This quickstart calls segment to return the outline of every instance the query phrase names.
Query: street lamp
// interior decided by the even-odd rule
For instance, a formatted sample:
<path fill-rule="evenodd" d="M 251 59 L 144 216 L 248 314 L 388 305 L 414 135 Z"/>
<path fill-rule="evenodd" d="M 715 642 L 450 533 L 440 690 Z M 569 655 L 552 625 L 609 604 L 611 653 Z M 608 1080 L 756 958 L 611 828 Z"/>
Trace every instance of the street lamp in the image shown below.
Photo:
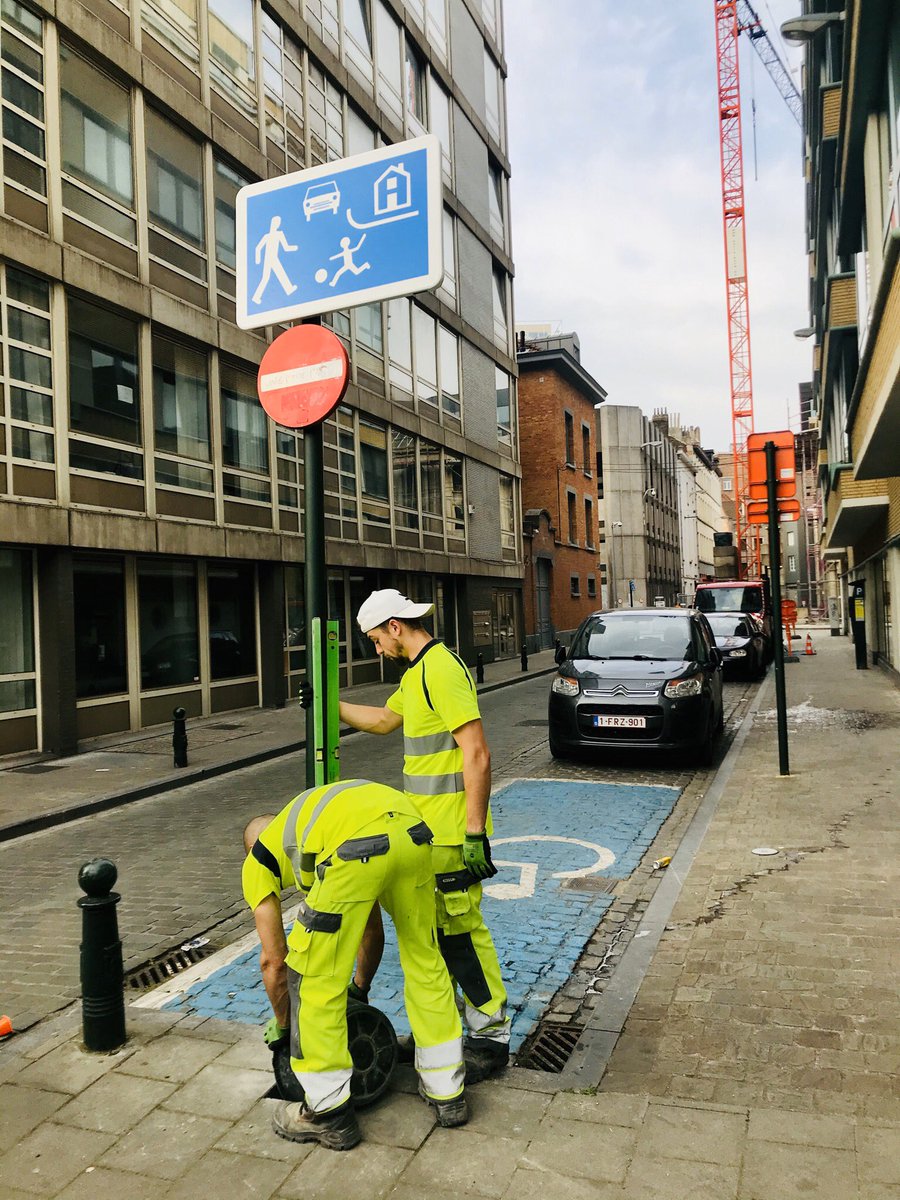
<path fill-rule="evenodd" d="M 844 11 L 837 13 L 829 13 L 811 14 L 795 17 L 784 22 L 780 28 L 781 35 L 785 41 L 795 44 L 803 44 L 811 40 L 816 34 L 829 25 L 844 21 L 846 15 Z"/>
<path fill-rule="evenodd" d="M 616 581 L 616 538 L 613 537 L 617 529 L 622 528 L 622 522 L 613 520 L 610 524 L 610 562 L 607 564 L 610 569 L 610 608 L 618 608 L 619 590 Z"/>

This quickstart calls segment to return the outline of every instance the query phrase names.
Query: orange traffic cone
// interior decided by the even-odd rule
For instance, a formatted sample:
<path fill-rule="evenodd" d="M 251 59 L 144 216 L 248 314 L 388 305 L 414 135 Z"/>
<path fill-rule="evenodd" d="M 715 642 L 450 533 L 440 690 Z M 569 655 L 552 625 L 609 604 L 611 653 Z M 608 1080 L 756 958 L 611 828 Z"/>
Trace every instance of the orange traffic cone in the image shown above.
<path fill-rule="evenodd" d="M 807 634 L 805 646 L 805 655 L 813 655 L 816 653 L 814 649 L 812 644 L 811 635 Z"/>
<path fill-rule="evenodd" d="M 0 1038 L 5 1038 L 13 1033 L 13 1028 L 11 1020 L 8 1015 L 0 1016 Z"/>

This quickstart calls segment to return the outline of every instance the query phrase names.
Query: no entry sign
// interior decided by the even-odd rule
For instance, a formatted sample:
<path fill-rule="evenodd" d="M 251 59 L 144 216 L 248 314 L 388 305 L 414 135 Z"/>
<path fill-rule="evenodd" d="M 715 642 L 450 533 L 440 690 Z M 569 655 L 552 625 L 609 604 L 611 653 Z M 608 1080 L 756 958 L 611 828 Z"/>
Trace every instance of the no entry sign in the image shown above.
<path fill-rule="evenodd" d="M 264 410 L 277 423 L 290 428 L 306 427 L 322 420 L 332 412 L 345 394 L 349 377 L 349 359 L 342 342 L 333 332 L 318 325 L 302 325 L 291 328 L 277 337 L 267 349 L 260 364 L 258 376 L 258 395 Z"/>

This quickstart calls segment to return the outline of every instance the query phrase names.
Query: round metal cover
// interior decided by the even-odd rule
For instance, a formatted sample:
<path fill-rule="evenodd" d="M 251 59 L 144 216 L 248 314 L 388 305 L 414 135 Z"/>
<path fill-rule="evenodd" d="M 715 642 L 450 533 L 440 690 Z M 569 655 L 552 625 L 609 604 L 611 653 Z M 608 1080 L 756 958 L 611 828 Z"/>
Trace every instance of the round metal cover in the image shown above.
<path fill-rule="evenodd" d="M 752 850 L 752 853 L 761 856 L 770 856 L 779 853 L 778 849 L 770 847 L 757 847 Z"/>
<path fill-rule="evenodd" d="M 351 1093 L 356 1108 L 363 1108 L 372 1104 L 384 1094 L 397 1061 L 397 1042 L 394 1029 L 386 1015 L 373 1006 L 348 999 L 347 1012 L 348 1044 L 353 1066 Z M 277 1089 L 283 1100 L 298 1101 L 304 1098 L 303 1088 L 290 1066 L 290 1046 L 282 1045 L 273 1054 L 273 1067 Z"/>

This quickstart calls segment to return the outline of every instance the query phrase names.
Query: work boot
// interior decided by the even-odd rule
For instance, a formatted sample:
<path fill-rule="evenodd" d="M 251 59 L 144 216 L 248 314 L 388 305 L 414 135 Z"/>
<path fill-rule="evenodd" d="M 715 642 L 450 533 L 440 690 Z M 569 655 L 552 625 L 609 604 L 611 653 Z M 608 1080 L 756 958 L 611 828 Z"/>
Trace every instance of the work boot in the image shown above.
<path fill-rule="evenodd" d="M 466 1084 L 472 1084 L 480 1082 L 507 1067 L 509 1063 L 509 1047 L 507 1043 L 501 1043 L 491 1039 L 471 1037 L 464 1040 L 463 1052 L 466 1071 Z"/>
<path fill-rule="evenodd" d="M 351 1149 L 361 1141 L 362 1136 L 351 1101 L 348 1100 L 336 1108 L 320 1114 L 313 1113 L 304 1102 L 282 1102 L 273 1116 L 273 1129 L 278 1136 L 298 1143 L 317 1142 L 329 1149 L 338 1151 Z"/>
<path fill-rule="evenodd" d="M 435 1109 L 438 1122 L 440 1126 L 450 1128 L 464 1125 L 468 1119 L 468 1109 L 464 1091 L 454 1098 L 443 1100 L 436 1099 L 427 1095 L 420 1079 L 418 1086 L 419 1095 L 429 1105 Z"/>
<path fill-rule="evenodd" d="M 413 1065 L 415 1060 L 415 1043 L 412 1035 L 400 1035 L 397 1039 L 397 1062 L 401 1064 Z"/>

